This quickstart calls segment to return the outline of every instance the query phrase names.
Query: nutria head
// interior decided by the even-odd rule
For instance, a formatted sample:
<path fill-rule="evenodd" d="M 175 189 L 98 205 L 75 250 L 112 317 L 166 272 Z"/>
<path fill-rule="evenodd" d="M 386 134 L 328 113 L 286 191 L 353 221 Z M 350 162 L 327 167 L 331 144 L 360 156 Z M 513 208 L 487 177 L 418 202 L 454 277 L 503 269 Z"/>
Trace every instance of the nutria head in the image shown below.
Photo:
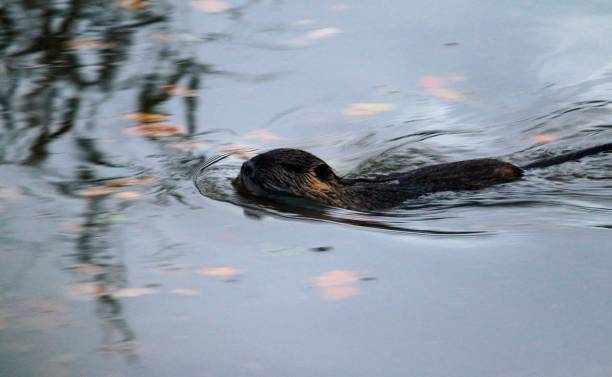
<path fill-rule="evenodd" d="M 239 174 L 232 182 L 235 188 L 242 194 L 247 194 L 259 197 L 290 196 L 307 198 L 334 205 L 335 192 L 341 187 L 340 180 L 330 167 L 322 160 L 308 152 L 295 149 L 282 148 L 269 151 L 258 155 L 243 163 Z"/>

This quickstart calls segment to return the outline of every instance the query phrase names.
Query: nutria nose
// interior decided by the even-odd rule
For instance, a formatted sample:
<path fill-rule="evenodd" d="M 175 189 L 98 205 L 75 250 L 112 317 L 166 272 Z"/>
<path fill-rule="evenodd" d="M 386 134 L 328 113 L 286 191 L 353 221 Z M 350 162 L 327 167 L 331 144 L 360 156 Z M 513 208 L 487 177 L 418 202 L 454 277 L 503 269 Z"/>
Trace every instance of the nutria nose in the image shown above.
<path fill-rule="evenodd" d="M 254 163 L 250 160 L 245 162 L 244 162 L 241 168 L 241 173 L 249 177 L 252 177 L 254 173 Z"/>

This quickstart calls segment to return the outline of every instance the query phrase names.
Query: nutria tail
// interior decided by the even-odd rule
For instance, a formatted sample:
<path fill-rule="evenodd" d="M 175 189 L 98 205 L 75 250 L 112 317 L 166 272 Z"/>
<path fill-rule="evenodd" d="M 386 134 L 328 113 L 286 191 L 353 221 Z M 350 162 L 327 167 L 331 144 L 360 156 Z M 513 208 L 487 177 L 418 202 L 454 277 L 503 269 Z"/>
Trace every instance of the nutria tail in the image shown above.
<path fill-rule="evenodd" d="M 563 154 L 555 157 L 538 160 L 522 167 L 522 169 L 528 170 L 538 168 L 543 168 L 559 164 L 570 161 L 575 161 L 581 158 L 592 155 L 604 152 L 608 152 L 612 151 L 612 143 L 608 143 L 601 145 L 592 147 L 584 149 L 574 152 Z"/>

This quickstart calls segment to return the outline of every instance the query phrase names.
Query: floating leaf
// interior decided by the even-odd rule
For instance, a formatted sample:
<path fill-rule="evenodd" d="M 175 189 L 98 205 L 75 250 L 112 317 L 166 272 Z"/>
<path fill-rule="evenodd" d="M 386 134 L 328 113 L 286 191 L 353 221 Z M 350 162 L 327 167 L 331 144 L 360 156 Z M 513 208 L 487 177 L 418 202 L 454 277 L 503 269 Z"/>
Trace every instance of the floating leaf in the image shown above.
<path fill-rule="evenodd" d="M 334 4 L 329 7 L 329 8 L 334 11 L 346 11 L 351 9 L 352 7 L 351 5 L 347 4 Z"/>
<path fill-rule="evenodd" d="M 76 192 L 76 194 L 82 197 L 94 197 L 103 196 L 111 194 L 115 192 L 115 189 L 105 186 L 98 186 L 92 188 L 81 190 Z"/>
<path fill-rule="evenodd" d="M 8 342 L 5 346 L 9 351 L 17 353 L 27 353 L 32 352 L 34 348 L 32 345 L 24 343 L 12 342 Z"/>
<path fill-rule="evenodd" d="M 132 191 L 125 191 L 123 192 L 119 192 L 112 195 L 113 198 L 123 200 L 129 201 L 138 200 L 142 199 L 143 195 L 141 193 Z"/>
<path fill-rule="evenodd" d="M 197 92 L 194 90 L 180 87 L 173 85 L 163 85 L 159 87 L 162 91 L 170 95 L 176 96 L 193 97 L 197 95 Z"/>
<path fill-rule="evenodd" d="M 9 327 L 9 323 L 8 320 L 0 318 L 0 331 L 8 328 Z"/>
<path fill-rule="evenodd" d="M 534 135 L 529 138 L 532 142 L 536 143 L 541 144 L 549 143 L 557 140 L 558 138 L 557 136 L 550 134 L 537 134 L 539 135 Z"/>
<path fill-rule="evenodd" d="M 113 291 L 113 295 L 114 297 L 125 298 L 129 298 L 142 296 L 156 293 L 160 292 L 158 290 L 151 288 L 124 288 L 126 289 L 121 289 L 114 292 Z"/>
<path fill-rule="evenodd" d="M 76 49 L 105 49 L 112 48 L 116 46 L 116 44 L 96 39 L 77 39 L 75 40 L 70 40 L 65 42 L 65 46 L 69 48 Z"/>
<path fill-rule="evenodd" d="M 329 38 L 342 32 L 342 30 L 337 28 L 330 27 L 326 28 L 322 28 L 313 30 L 298 38 L 288 41 L 287 44 L 297 46 L 307 46 L 312 44 L 321 39 Z"/>
<path fill-rule="evenodd" d="M 201 142 L 183 141 L 185 142 L 181 142 L 169 143 L 167 146 L 170 148 L 184 151 L 201 150 L 201 149 L 210 148 L 211 145 L 207 143 Z"/>
<path fill-rule="evenodd" d="M 360 294 L 360 290 L 356 287 L 350 286 L 334 286 L 328 287 L 319 290 L 321 297 L 327 300 L 338 300 L 347 299 L 356 296 Z"/>
<path fill-rule="evenodd" d="M 17 306 L 24 309 L 32 310 L 36 310 L 42 312 L 47 312 L 62 313 L 66 311 L 65 306 L 60 302 L 55 300 L 47 299 L 27 299 L 25 300 L 21 300 L 17 302 Z"/>
<path fill-rule="evenodd" d="M 81 263 L 83 264 L 78 264 L 70 267 L 71 270 L 76 272 L 79 273 L 90 275 L 94 275 L 99 274 L 105 271 L 105 269 L 97 265 L 89 263 Z"/>
<path fill-rule="evenodd" d="M 155 123 L 167 120 L 169 115 L 154 113 L 147 113 L 137 112 L 135 113 L 124 114 L 120 116 L 122 119 L 135 121 L 145 123 Z"/>
<path fill-rule="evenodd" d="M 110 187 L 118 187 L 135 186 L 148 185 L 153 184 L 158 182 L 158 179 L 153 177 L 126 177 L 124 178 L 119 178 L 110 180 L 105 182 L 105 186 Z"/>
<path fill-rule="evenodd" d="M 195 9 L 207 13 L 218 13 L 227 11 L 231 7 L 224 2 L 220 0 L 195 0 L 191 3 Z"/>
<path fill-rule="evenodd" d="M 357 116 L 369 116 L 384 112 L 391 111 L 396 108 L 394 104 L 384 103 L 356 103 L 343 110 L 344 115 Z"/>
<path fill-rule="evenodd" d="M 128 221 L 128 217 L 126 215 L 122 214 L 108 214 L 107 217 L 108 221 L 113 222 L 119 223 Z"/>
<path fill-rule="evenodd" d="M 293 25 L 300 26 L 304 26 L 313 24 L 317 22 L 316 20 L 312 19 L 301 19 L 303 20 L 298 20 L 293 22 Z"/>
<path fill-rule="evenodd" d="M 119 0 L 115 2 L 114 6 L 118 8 L 121 8 L 131 10 L 140 10 L 145 9 L 148 7 L 148 3 L 144 1 L 140 0 Z"/>
<path fill-rule="evenodd" d="M 178 135 L 182 133 L 181 129 L 178 127 L 170 124 L 164 123 L 147 123 L 136 126 L 127 128 L 126 132 L 133 135 L 137 135 L 156 138 L 159 137 L 168 137 Z"/>
<path fill-rule="evenodd" d="M 82 230 L 82 225 L 77 223 L 64 223 L 60 224 L 61 229 L 63 229 L 69 231 L 73 231 L 77 232 Z"/>
<path fill-rule="evenodd" d="M 0 187 L 0 199 L 10 200 L 14 200 L 18 199 L 22 197 L 22 191 L 18 188 L 4 187 Z"/>
<path fill-rule="evenodd" d="M 211 267 L 209 268 L 202 268 L 198 270 L 198 274 L 209 276 L 221 276 L 225 277 L 241 275 L 242 271 L 236 268 L 230 267 Z"/>
<path fill-rule="evenodd" d="M 240 159 L 247 160 L 254 156 L 254 148 L 245 145 L 237 144 L 230 144 L 222 147 L 220 150 L 223 153 L 229 153 Z"/>
<path fill-rule="evenodd" d="M 105 285 L 101 283 L 91 282 L 84 282 L 80 283 L 76 283 L 65 286 L 65 292 L 68 297 L 72 299 L 79 300 L 93 299 L 94 298 L 103 295 L 107 293 Z"/>
<path fill-rule="evenodd" d="M 454 82 L 466 80 L 464 76 L 424 76 L 419 79 L 420 86 L 429 94 L 436 97 L 452 101 L 457 101 L 463 99 L 464 95 L 460 92 L 449 89 L 448 85 Z"/>
<path fill-rule="evenodd" d="M 337 300 L 349 298 L 359 294 L 360 290 L 352 285 L 359 280 L 359 274 L 353 271 L 347 270 L 333 270 L 318 276 L 313 279 L 313 286 L 319 289 L 319 293 L 324 299 L 333 300 Z"/>
<path fill-rule="evenodd" d="M 200 292 L 196 290 L 192 289 L 183 288 L 179 288 L 171 291 L 171 293 L 176 295 L 183 296 L 199 296 L 200 294 Z"/>
<path fill-rule="evenodd" d="M 359 280 L 359 276 L 356 272 L 348 270 L 333 270 L 335 271 L 330 271 L 314 278 L 313 281 L 313 285 L 316 287 L 324 287 L 337 286 L 349 284 L 353 283 Z"/>
<path fill-rule="evenodd" d="M 127 342 L 123 341 L 121 342 L 112 343 L 108 344 L 104 344 L 97 347 L 98 351 L 113 353 L 132 357 L 141 354 L 142 352 L 139 346 L 132 342 Z"/>
<path fill-rule="evenodd" d="M 244 134 L 243 137 L 245 139 L 254 139 L 262 141 L 273 141 L 280 140 L 283 138 L 267 129 L 257 129 Z"/>

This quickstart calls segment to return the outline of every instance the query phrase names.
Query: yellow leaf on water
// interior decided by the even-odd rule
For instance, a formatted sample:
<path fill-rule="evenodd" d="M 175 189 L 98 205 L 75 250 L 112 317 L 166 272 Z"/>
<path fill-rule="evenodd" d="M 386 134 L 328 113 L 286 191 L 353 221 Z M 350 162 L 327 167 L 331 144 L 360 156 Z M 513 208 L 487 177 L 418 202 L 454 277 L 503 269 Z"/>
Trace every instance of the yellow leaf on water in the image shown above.
<path fill-rule="evenodd" d="M 377 114 L 382 112 L 386 112 L 391 111 L 395 109 L 395 105 L 387 103 L 357 103 L 351 105 L 347 108 L 343 110 L 344 115 L 357 116 L 369 116 Z"/>
<path fill-rule="evenodd" d="M 113 297 L 126 298 L 138 297 L 140 296 L 152 294 L 160 292 L 158 290 L 150 288 L 124 288 L 113 292 Z"/>
<path fill-rule="evenodd" d="M 176 96 L 193 97 L 197 95 L 197 92 L 194 90 L 180 87 L 173 85 L 163 85 L 159 87 L 162 91 L 170 95 Z"/>
<path fill-rule="evenodd" d="M 210 267 L 208 268 L 202 268 L 198 270 L 198 274 L 209 276 L 221 276 L 226 277 L 239 275 L 243 272 L 237 268 L 229 267 Z"/>
<path fill-rule="evenodd" d="M 245 139 L 254 139 L 262 141 L 274 141 L 283 139 L 282 137 L 278 135 L 267 129 L 257 129 L 244 134 L 243 137 Z"/>
<path fill-rule="evenodd" d="M 158 182 L 158 179 L 151 177 L 126 177 L 124 178 L 119 178 L 111 180 L 105 182 L 105 186 L 112 187 L 120 187 L 133 186 L 148 185 L 153 184 Z"/>
<path fill-rule="evenodd" d="M 345 285 L 350 284 L 356 282 L 359 278 L 359 274 L 353 271 L 347 270 L 333 270 L 313 278 L 313 286 L 318 287 L 327 287 Z"/>
<path fill-rule="evenodd" d="M 164 123 L 147 123 L 136 126 L 127 128 L 126 131 L 128 134 L 149 137 L 155 138 L 162 137 L 168 137 L 177 135 L 182 134 L 182 130 L 178 127 L 170 124 Z"/>
<path fill-rule="evenodd" d="M 207 13 L 218 13 L 227 11 L 231 7 L 224 2 L 220 0 L 195 0 L 191 3 L 195 9 Z"/>
<path fill-rule="evenodd" d="M 536 143 L 543 144 L 555 141 L 559 138 L 558 137 L 554 135 L 550 134 L 537 134 L 539 135 L 534 135 L 529 138 L 532 142 Z"/>
<path fill-rule="evenodd" d="M 347 299 L 356 296 L 360 294 L 360 290 L 356 287 L 350 286 L 334 286 L 330 287 L 326 287 L 319 290 L 321 297 L 327 300 L 338 300 Z"/>
<path fill-rule="evenodd" d="M 140 10 L 145 9 L 148 7 L 148 3 L 146 1 L 138 0 L 119 0 L 115 2 L 114 6 L 118 8 L 121 8 L 131 10 Z"/>
<path fill-rule="evenodd" d="M 122 114 L 121 117 L 122 119 L 135 121 L 145 123 L 155 123 L 167 120 L 169 115 L 153 113 L 149 113 L 135 112 L 137 113 Z"/>
<path fill-rule="evenodd" d="M 141 193 L 132 191 L 126 191 L 122 192 L 118 192 L 112 195 L 113 198 L 128 201 L 139 200 L 143 198 L 143 196 Z"/>
<path fill-rule="evenodd" d="M 77 195 L 81 196 L 82 197 L 95 197 L 108 195 L 113 193 L 116 191 L 113 188 L 104 186 L 98 186 L 91 188 L 78 191 L 77 190 Z"/>

